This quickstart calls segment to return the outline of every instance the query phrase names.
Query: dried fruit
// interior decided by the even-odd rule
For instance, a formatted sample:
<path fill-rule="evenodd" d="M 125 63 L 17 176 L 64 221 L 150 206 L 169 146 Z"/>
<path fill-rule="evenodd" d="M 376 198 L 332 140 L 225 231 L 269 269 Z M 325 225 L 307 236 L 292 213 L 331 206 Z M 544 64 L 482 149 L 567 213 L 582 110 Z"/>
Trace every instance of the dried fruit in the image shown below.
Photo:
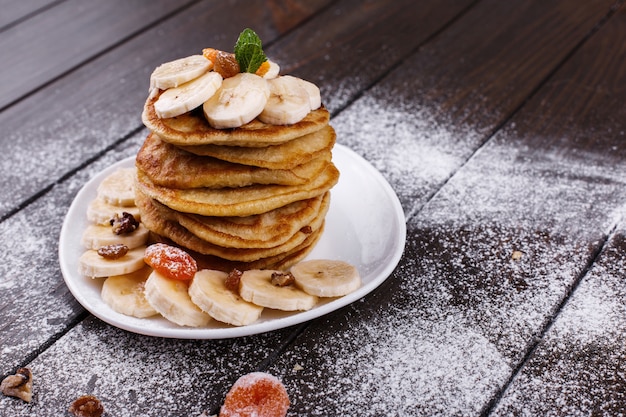
<path fill-rule="evenodd" d="M 29 368 L 19 368 L 15 375 L 8 375 L 0 384 L 0 389 L 4 395 L 16 397 L 21 399 L 26 402 L 30 402 L 32 399 L 32 374 Z"/>
<path fill-rule="evenodd" d="M 101 417 L 104 412 L 104 408 L 99 399 L 92 395 L 85 395 L 76 399 L 70 406 L 68 410 L 72 414 L 77 417 Z"/>
<path fill-rule="evenodd" d="M 295 279 L 293 275 L 289 272 L 273 272 L 271 276 L 271 283 L 275 286 L 283 287 L 291 285 L 295 283 Z"/>
<path fill-rule="evenodd" d="M 214 71 L 218 72 L 223 78 L 228 78 L 238 74 L 240 72 L 240 68 L 234 54 L 222 51 L 218 51 L 215 58 L 214 65 Z"/>
<path fill-rule="evenodd" d="M 183 250 L 179 248 L 162 243 L 157 243 L 147 247 L 144 256 L 144 261 L 156 271 L 168 278 L 180 280 L 191 280 L 197 271 L 197 264 L 194 258 Z"/>
<path fill-rule="evenodd" d="M 118 259 L 124 256 L 128 253 L 129 249 L 126 245 L 122 244 L 110 244 L 112 245 L 107 245 L 100 247 L 97 251 L 98 255 L 99 255 L 106 259 L 113 260 Z"/>
<path fill-rule="evenodd" d="M 215 63 L 216 57 L 218 52 L 220 52 L 216 49 L 212 48 L 204 48 L 202 51 L 204 57 L 214 63 Z"/>
<path fill-rule="evenodd" d="M 112 226 L 112 231 L 117 235 L 131 233 L 139 227 L 139 223 L 132 214 L 127 212 L 123 212 L 121 217 L 116 213 L 110 221 L 110 225 Z"/>
<path fill-rule="evenodd" d="M 236 293 L 240 292 L 239 291 L 239 283 L 243 272 L 237 269 L 233 269 L 228 275 L 225 280 L 224 284 L 226 288 Z"/>
<path fill-rule="evenodd" d="M 221 408 L 219 417 L 285 417 L 290 404 L 287 392 L 283 384 L 275 377 L 269 374 L 261 372 L 253 372 L 239 378 L 231 388 L 227 394 L 224 403 Z"/>
<path fill-rule="evenodd" d="M 260 66 L 255 73 L 257 75 L 262 77 L 268 72 L 270 68 L 270 64 L 269 61 L 264 61 Z"/>

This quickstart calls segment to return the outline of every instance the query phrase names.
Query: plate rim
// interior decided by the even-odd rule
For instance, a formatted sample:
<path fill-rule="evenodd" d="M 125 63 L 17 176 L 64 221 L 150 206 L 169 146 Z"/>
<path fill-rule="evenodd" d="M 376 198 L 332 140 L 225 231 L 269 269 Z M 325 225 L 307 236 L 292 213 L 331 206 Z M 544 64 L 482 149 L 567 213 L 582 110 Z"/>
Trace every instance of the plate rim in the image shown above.
<path fill-rule="evenodd" d="M 246 326 L 228 326 L 216 328 L 196 328 L 179 326 L 170 328 L 155 328 L 133 325 L 132 322 L 139 320 L 143 323 L 150 319 L 140 319 L 124 316 L 112 310 L 107 306 L 94 307 L 83 294 L 76 280 L 86 278 L 78 275 L 78 271 L 71 271 L 68 264 L 68 255 L 77 247 L 68 244 L 67 235 L 71 227 L 70 223 L 76 221 L 73 217 L 74 212 L 83 204 L 87 194 L 93 193 L 95 184 L 119 167 L 129 165 L 136 157 L 130 156 L 109 165 L 92 176 L 78 191 L 68 209 L 61 228 L 58 253 L 61 272 L 66 285 L 79 304 L 93 315 L 112 326 L 134 333 L 154 337 L 202 340 L 203 339 L 225 339 L 241 337 L 277 330 L 313 320 L 353 303 L 373 291 L 391 276 L 403 255 L 406 243 L 406 218 L 398 196 L 385 178 L 371 163 L 351 149 L 341 144 L 334 144 L 333 153 L 355 160 L 367 171 L 381 188 L 393 210 L 393 218 L 398 228 L 396 238 L 389 241 L 393 244 L 387 262 L 381 270 L 377 272 L 375 277 L 350 294 L 319 304 L 309 311 L 293 312 L 287 316 L 251 324 Z M 113 315 L 102 312 L 108 308 Z M 76 244 L 80 246 L 80 239 L 76 238 Z M 114 316 L 123 316 L 118 319 Z"/>

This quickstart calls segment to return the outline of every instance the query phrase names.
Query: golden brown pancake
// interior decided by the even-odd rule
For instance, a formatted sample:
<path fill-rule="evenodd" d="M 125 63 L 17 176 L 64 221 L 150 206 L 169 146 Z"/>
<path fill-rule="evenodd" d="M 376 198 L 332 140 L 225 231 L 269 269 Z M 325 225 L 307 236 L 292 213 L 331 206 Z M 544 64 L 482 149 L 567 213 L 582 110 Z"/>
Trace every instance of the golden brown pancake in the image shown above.
<path fill-rule="evenodd" d="M 169 143 L 179 146 L 191 146 L 213 144 L 218 144 L 234 146 L 261 147 L 283 143 L 316 131 L 327 125 L 330 118 L 329 112 L 323 107 L 310 112 L 303 120 L 291 125 L 276 125 L 266 124 L 256 119 L 240 127 L 232 129 L 216 129 L 210 126 L 202 114 L 192 111 L 176 117 L 160 119 L 157 115 L 154 108 L 154 104 L 158 99 L 162 91 L 156 91 L 147 98 L 142 115 L 142 121 L 147 128 Z"/>
<path fill-rule="evenodd" d="M 197 236 L 204 240 L 220 246 L 240 248 L 268 248 L 285 243 L 297 232 L 318 221 L 326 215 L 330 204 L 330 193 L 328 192 L 321 196 L 292 203 L 288 205 L 262 214 L 243 217 L 211 217 L 175 212 L 175 219 L 184 227 Z"/>
<path fill-rule="evenodd" d="M 138 204 L 141 208 L 143 215 L 143 224 L 151 231 L 169 239 L 181 246 L 202 254 L 216 256 L 230 261 L 251 262 L 259 259 L 273 257 L 290 252 L 301 245 L 309 235 L 318 231 L 324 222 L 324 216 L 319 216 L 310 223 L 310 228 L 306 232 L 299 230 L 286 242 L 277 246 L 268 248 L 247 248 L 243 249 L 233 248 L 226 248 L 204 241 L 180 225 L 175 219 L 175 213 L 151 199 L 142 197 L 138 199 Z"/>
<path fill-rule="evenodd" d="M 271 169 L 291 169 L 299 165 L 304 164 L 331 151 L 336 141 L 336 134 L 332 126 L 328 125 L 321 129 L 298 138 L 276 145 L 264 147 L 249 147 L 218 145 L 185 146 L 180 148 L 197 155 L 210 156 L 222 160 L 240 164 L 249 165 Z"/>
<path fill-rule="evenodd" d="M 268 184 L 291 185 L 305 184 L 322 172 L 330 161 L 333 154 L 329 152 L 292 169 L 270 169 L 232 163 L 206 156 L 199 156 L 185 151 L 175 146 L 161 140 L 155 134 L 149 134 L 136 157 L 136 165 L 153 183 L 164 187 L 185 189 L 190 188 L 206 188 L 243 187 L 255 184 Z"/>
<path fill-rule="evenodd" d="M 323 232 L 324 225 L 317 232 L 311 233 L 303 243 L 288 253 L 284 253 L 273 257 L 260 259 L 252 262 L 244 262 L 230 261 L 211 255 L 204 255 L 185 248 L 184 249 L 196 260 L 199 269 L 211 269 L 229 272 L 236 268 L 242 271 L 254 269 L 265 269 L 286 270 L 293 265 L 306 257 L 313 249 L 319 240 Z M 167 243 L 175 246 L 179 246 L 170 240 L 152 232 L 152 241 Z"/>
<path fill-rule="evenodd" d="M 339 172 L 331 161 L 321 174 L 308 183 L 296 186 L 282 185 L 252 185 L 247 187 L 212 189 L 206 188 L 184 189 L 174 189 L 160 186 L 153 183 L 142 171 L 138 170 L 136 189 L 174 210 L 207 216 L 246 216 L 264 213 L 297 201 L 312 198 L 323 194 L 335 185 L 339 178 Z"/>

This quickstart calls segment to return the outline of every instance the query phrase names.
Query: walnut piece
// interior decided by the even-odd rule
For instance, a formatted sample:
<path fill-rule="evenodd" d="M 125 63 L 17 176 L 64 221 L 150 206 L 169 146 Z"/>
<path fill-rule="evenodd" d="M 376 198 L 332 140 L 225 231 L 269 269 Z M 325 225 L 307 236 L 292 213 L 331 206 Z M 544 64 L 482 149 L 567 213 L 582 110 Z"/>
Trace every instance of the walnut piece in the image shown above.
<path fill-rule="evenodd" d="M 29 368 L 19 368 L 16 374 L 8 376 L 0 383 L 0 389 L 4 395 L 16 397 L 21 399 L 26 402 L 30 402 L 32 399 L 32 374 Z"/>
<path fill-rule="evenodd" d="M 233 269 L 228 275 L 224 283 L 227 289 L 236 293 L 239 293 L 239 284 L 241 277 L 243 273 L 241 271 L 237 269 Z"/>
<path fill-rule="evenodd" d="M 126 212 L 122 212 L 122 215 L 120 216 L 116 213 L 110 221 L 110 226 L 111 224 L 113 232 L 117 235 L 131 233 L 139 227 L 139 223 L 134 217 L 131 213 Z"/>
<path fill-rule="evenodd" d="M 291 285 L 295 283 L 295 279 L 293 275 L 289 272 L 273 272 L 271 276 L 271 283 L 275 286 L 283 287 L 286 286 Z"/>
<path fill-rule="evenodd" d="M 129 249 L 126 245 L 122 244 L 111 244 L 100 247 L 97 251 L 98 255 L 99 255 L 106 259 L 113 260 L 118 259 L 124 256 L 128 253 Z"/>
<path fill-rule="evenodd" d="M 75 400 L 70 406 L 68 410 L 72 414 L 77 417 L 101 417 L 104 412 L 104 408 L 102 404 L 98 398 L 92 395 L 83 395 Z"/>

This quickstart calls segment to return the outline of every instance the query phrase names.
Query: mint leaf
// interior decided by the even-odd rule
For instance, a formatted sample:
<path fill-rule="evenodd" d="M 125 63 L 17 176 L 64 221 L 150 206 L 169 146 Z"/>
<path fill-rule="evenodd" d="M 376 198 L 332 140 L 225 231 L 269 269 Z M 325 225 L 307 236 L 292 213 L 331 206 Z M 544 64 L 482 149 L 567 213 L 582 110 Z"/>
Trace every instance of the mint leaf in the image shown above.
<path fill-rule="evenodd" d="M 234 48 L 235 57 L 239 65 L 241 72 L 255 73 L 261 65 L 261 64 L 267 60 L 262 48 L 262 43 L 259 37 L 253 30 L 246 28 L 239 36 Z"/>

